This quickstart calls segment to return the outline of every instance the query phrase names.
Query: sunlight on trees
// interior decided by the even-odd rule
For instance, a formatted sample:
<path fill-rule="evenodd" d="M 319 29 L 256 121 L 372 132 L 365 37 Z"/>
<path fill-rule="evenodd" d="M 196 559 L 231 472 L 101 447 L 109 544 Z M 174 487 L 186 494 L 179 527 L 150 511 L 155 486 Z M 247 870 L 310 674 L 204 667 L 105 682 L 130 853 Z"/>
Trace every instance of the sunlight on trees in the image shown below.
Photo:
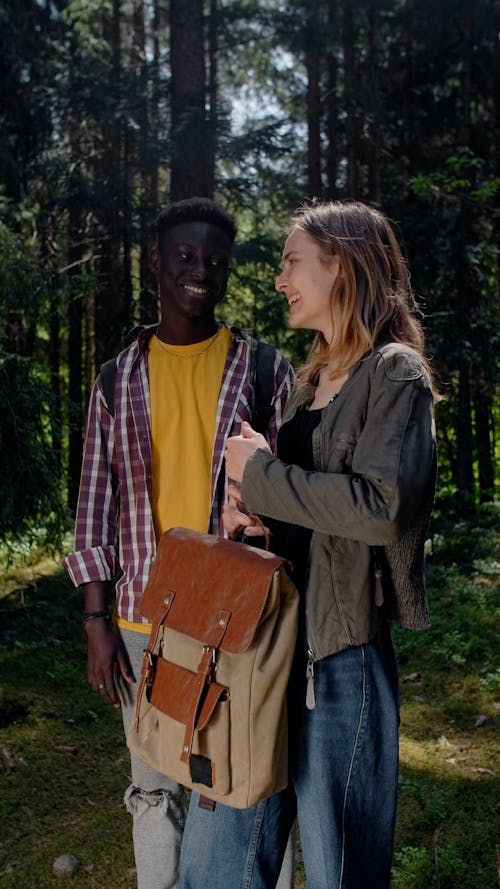
<path fill-rule="evenodd" d="M 15 473 L 0 492 L 11 522 L 2 532 L 20 533 L 44 514 L 63 515 L 74 507 L 80 466 L 82 429 L 89 386 L 101 361 L 118 352 L 130 327 L 157 319 L 157 299 L 149 265 L 149 226 L 161 205 L 195 190 L 215 195 L 235 213 L 240 228 L 224 315 L 279 345 L 297 364 L 304 358 L 310 341 L 287 329 L 274 284 L 286 217 L 306 197 L 358 198 L 381 207 L 394 220 L 407 253 L 435 365 L 446 398 L 439 409 L 440 495 L 466 505 L 494 497 L 498 414 L 499 200 L 499 125 L 495 94 L 499 9 L 494 0 L 478 0 L 472 11 L 466 4 L 350 3 L 345 0 L 287 3 L 276 0 L 173 0 L 168 10 L 157 0 L 60 0 L 52 4 L 6 1 L 2 13 L 3 52 L 0 63 L 5 99 L 0 115 L 0 221 L 2 225 L 0 360 L 5 396 L 0 454 Z M 34 459 L 30 495 L 22 498 L 13 481 L 23 447 Z"/>

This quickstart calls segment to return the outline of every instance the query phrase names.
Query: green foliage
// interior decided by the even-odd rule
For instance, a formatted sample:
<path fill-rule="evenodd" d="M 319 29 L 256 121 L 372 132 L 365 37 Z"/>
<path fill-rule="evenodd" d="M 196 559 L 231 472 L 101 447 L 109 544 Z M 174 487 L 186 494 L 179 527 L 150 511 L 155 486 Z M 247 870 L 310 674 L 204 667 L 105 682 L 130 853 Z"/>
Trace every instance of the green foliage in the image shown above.
<path fill-rule="evenodd" d="M 395 857 L 396 865 L 393 870 L 393 876 L 395 885 L 395 889 L 415 889 L 415 886 L 429 886 L 431 875 L 431 868 L 429 852 L 426 848 L 422 847 L 406 846 L 395 853 Z"/>
<path fill-rule="evenodd" d="M 468 668 L 472 664 L 485 675 L 489 675 L 488 686 L 493 686 L 498 664 L 498 621 L 500 614 L 498 591 L 500 580 L 500 504 L 486 504 L 474 510 L 468 518 L 454 519 L 451 515 L 443 521 L 443 533 L 436 531 L 430 545 L 427 561 L 428 594 L 432 628 L 421 633 L 411 633 L 395 627 L 394 633 L 399 654 L 405 664 L 417 652 L 427 651 L 427 656 L 444 670 Z"/>
<path fill-rule="evenodd" d="M 47 432 L 47 412 L 51 399 L 51 394 L 40 378 L 31 361 L 16 355 L 2 355 L 0 359 L 0 401 L 3 407 L 0 416 L 0 459 L 3 469 L 0 479 L 0 537 L 7 541 L 17 539 L 33 530 L 35 535 L 42 526 L 46 541 L 57 545 L 67 524 L 58 478 L 58 465 L 50 437 Z"/>
<path fill-rule="evenodd" d="M 303 361 L 312 341 L 312 335 L 306 331 L 294 332 L 285 322 L 286 302 L 282 295 L 276 291 L 274 284 L 279 267 L 282 242 L 277 237 L 263 234 L 259 237 L 249 238 L 235 248 L 234 267 L 230 280 L 227 296 L 224 302 L 224 311 L 227 319 L 255 335 L 276 345 L 286 356 L 297 369 Z"/>
<path fill-rule="evenodd" d="M 495 426 L 498 404 L 497 385 L 500 379 L 500 342 L 498 320 L 500 308 L 498 281 L 498 203 L 499 181 L 496 168 L 487 156 L 481 156 L 466 145 L 460 145 L 442 155 L 434 170 L 422 172 L 409 179 L 409 189 L 416 199 L 415 207 L 410 197 L 405 213 L 413 280 L 418 293 L 425 294 L 426 329 L 431 353 L 445 401 L 437 410 L 437 425 L 441 464 L 440 485 L 463 500 L 474 497 L 478 486 L 483 500 L 494 496 Z"/>
<path fill-rule="evenodd" d="M 418 889 L 423 886 L 427 889 L 453 889 L 460 886 L 472 886 L 467 879 L 467 871 L 458 851 L 453 845 L 443 845 L 433 849 L 423 846 L 406 846 L 396 852 L 395 857 L 396 864 L 393 870 L 393 883 L 394 889 Z"/>
<path fill-rule="evenodd" d="M 60 461 L 53 445 L 50 422 L 56 399 L 47 383 L 42 367 L 35 356 L 37 347 L 36 332 L 38 325 L 45 320 L 49 301 L 46 272 L 41 269 L 33 252 L 22 238 L 0 222 L 0 401 L 2 408 L 0 415 L 0 459 L 3 469 L 0 480 L 0 538 L 11 543 L 29 533 L 42 539 L 57 546 L 67 521 L 61 492 Z"/>
<path fill-rule="evenodd" d="M 46 297 L 46 274 L 40 266 L 34 247 L 27 237 L 15 233 L 5 224 L 0 221 L 0 350 L 18 351 L 25 355 L 29 350 L 29 342 L 32 338 L 32 333 L 43 314 Z"/>
<path fill-rule="evenodd" d="M 439 788 L 429 786 L 429 783 L 420 779 L 412 778 L 406 778 L 403 774 L 399 781 L 399 788 L 401 793 L 409 799 L 417 802 L 421 810 L 422 816 L 430 829 L 434 829 L 446 819 L 447 813 L 442 793 Z"/>

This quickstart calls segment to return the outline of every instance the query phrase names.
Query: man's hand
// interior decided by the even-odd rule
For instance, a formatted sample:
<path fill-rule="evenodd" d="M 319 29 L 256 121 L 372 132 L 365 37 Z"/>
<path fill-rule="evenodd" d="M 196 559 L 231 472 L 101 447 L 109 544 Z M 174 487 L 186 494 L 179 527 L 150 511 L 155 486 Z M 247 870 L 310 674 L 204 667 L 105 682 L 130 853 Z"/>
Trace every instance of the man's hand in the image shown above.
<path fill-rule="evenodd" d="M 271 450 L 264 436 L 252 429 L 250 423 L 244 422 L 242 425 L 241 435 L 228 438 L 225 456 L 227 477 L 233 482 L 241 484 L 247 461 L 253 454 L 256 450 L 261 449 L 270 453 Z"/>
<path fill-rule="evenodd" d="M 126 682 L 130 684 L 135 682 L 122 641 L 119 636 L 110 625 L 108 620 L 101 618 L 86 622 L 85 626 L 88 644 L 87 665 L 88 680 L 92 690 L 100 694 L 103 699 L 116 707 L 120 706 L 116 683 L 116 679 L 118 671 Z"/>

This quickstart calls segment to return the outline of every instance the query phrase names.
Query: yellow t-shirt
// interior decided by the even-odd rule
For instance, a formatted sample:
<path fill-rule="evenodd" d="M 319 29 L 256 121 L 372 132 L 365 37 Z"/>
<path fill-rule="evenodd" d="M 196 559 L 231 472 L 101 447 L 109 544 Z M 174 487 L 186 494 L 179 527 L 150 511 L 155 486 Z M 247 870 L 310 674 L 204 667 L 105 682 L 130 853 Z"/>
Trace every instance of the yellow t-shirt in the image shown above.
<path fill-rule="evenodd" d="M 182 526 L 206 533 L 211 509 L 211 472 L 218 398 L 231 335 L 227 327 L 223 326 L 212 338 L 186 347 L 163 343 L 154 335 L 149 342 L 148 367 L 151 411 L 152 467 L 153 481 L 153 519 L 157 540 L 169 527 Z M 122 628 L 149 634 L 152 626 L 148 623 L 132 623 L 117 617 L 117 625 Z"/>
<path fill-rule="evenodd" d="M 218 397 L 230 339 L 230 331 L 222 326 L 213 337 L 202 342 L 184 346 L 176 346 L 164 343 L 154 336 L 150 340 L 148 362 L 151 409 L 152 464 L 153 482 L 153 518 L 157 538 L 167 529 L 173 526 L 182 526 L 205 532 L 208 526 L 211 504 L 211 470 Z"/>

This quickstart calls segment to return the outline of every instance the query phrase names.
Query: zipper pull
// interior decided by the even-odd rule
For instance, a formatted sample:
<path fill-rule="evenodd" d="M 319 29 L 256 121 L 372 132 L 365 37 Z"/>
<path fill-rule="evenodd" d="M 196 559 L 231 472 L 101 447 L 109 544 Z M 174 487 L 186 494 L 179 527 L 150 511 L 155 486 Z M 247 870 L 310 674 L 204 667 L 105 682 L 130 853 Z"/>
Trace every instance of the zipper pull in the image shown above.
<path fill-rule="evenodd" d="M 314 653 L 310 648 L 308 651 L 308 658 L 306 670 L 307 687 L 306 690 L 306 707 L 310 710 L 315 709 L 316 704 L 314 688 Z"/>
<path fill-rule="evenodd" d="M 382 582 L 382 570 L 379 559 L 376 554 L 374 558 L 375 578 L 375 607 L 382 607 L 384 603 L 384 594 Z"/>

